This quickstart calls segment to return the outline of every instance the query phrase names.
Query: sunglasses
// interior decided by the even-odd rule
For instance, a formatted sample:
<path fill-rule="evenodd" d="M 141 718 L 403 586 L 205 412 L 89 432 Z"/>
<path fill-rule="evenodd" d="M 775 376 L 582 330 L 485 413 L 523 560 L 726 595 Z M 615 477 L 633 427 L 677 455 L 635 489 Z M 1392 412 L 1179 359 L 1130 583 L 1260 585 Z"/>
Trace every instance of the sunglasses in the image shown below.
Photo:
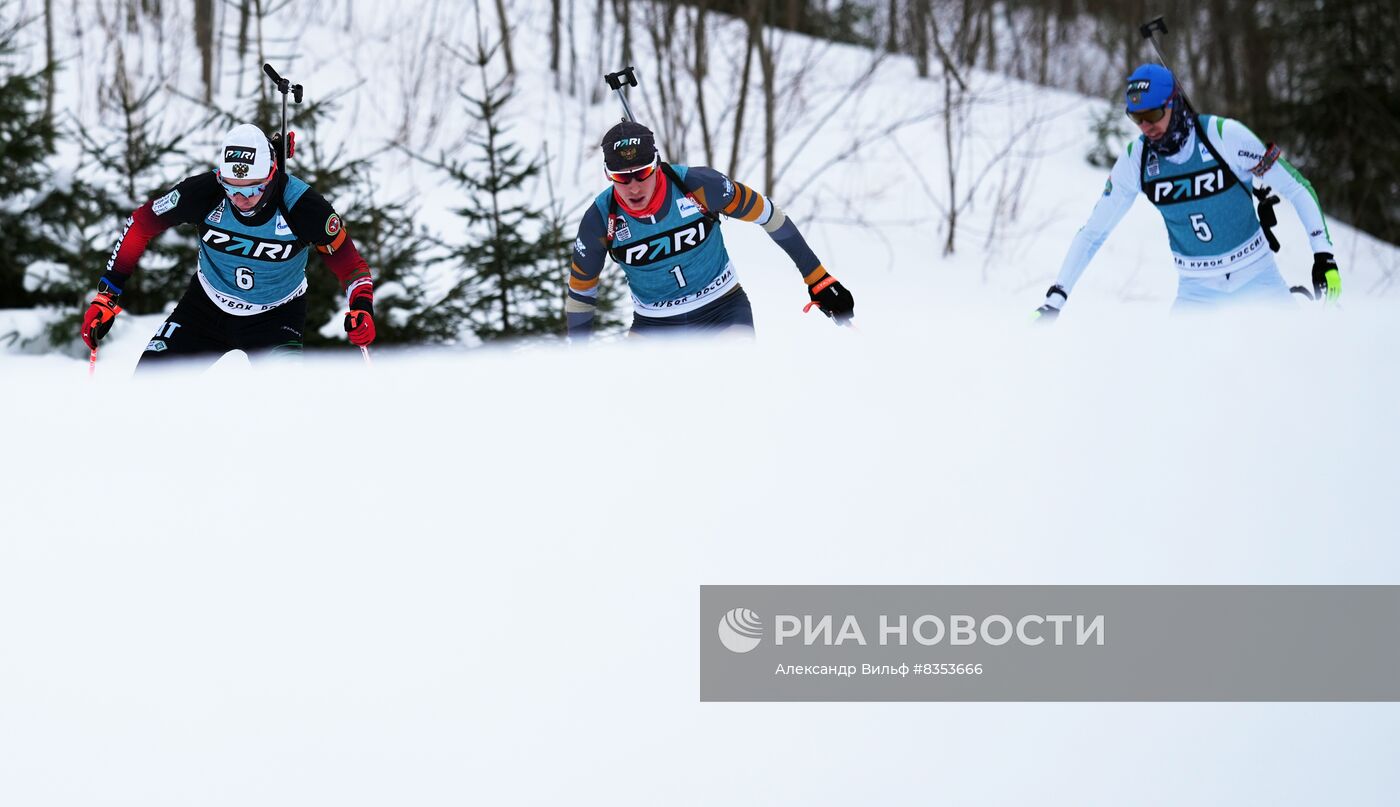
<path fill-rule="evenodd" d="M 1146 123 L 1151 124 L 1160 121 L 1164 116 L 1168 107 L 1165 105 L 1158 108 L 1140 111 L 1128 111 L 1127 114 L 1135 123 L 1139 124 Z"/>
<path fill-rule="evenodd" d="M 252 186 L 236 186 L 228 184 L 223 178 L 221 174 L 218 175 L 219 182 L 225 190 L 226 194 L 231 196 L 236 195 L 247 198 L 251 198 L 262 192 L 269 186 L 276 175 L 275 167 L 263 183 Z"/>
<path fill-rule="evenodd" d="M 639 168 L 616 172 L 605 169 L 605 173 L 611 182 L 624 185 L 634 181 L 644 181 L 652 176 L 659 167 L 659 155 L 657 155 L 650 164 Z"/>

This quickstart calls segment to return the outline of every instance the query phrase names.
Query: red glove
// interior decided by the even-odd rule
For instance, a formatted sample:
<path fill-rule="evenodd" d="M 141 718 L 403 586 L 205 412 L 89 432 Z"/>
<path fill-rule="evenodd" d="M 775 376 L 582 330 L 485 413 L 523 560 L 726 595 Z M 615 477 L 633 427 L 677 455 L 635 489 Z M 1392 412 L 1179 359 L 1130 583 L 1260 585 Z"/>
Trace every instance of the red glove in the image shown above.
<path fill-rule="evenodd" d="M 350 340 L 354 345 L 362 347 L 367 346 L 374 341 L 376 333 L 372 315 L 372 303 L 364 299 L 357 299 L 345 316 L 344 327 Z"/>
<path fill-rule="evenodd" d="M 97 294 L 84 315 L 80 332 L 82 338 L 89 348 L 96 349 L 98 343 L 109 331 L 118 313 L 122 310 L 117 304 L 117 296 L 105 292 Z"/>

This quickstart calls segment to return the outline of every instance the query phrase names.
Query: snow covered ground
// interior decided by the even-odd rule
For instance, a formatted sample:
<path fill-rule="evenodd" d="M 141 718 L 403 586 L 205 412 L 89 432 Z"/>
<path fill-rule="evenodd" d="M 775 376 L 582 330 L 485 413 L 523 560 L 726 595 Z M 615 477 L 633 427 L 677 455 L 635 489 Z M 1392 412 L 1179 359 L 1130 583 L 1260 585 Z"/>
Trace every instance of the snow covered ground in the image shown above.
<path fill-rule="evenodd" d="M 982 311 L 919 320 L 912 300 L 903 319 L 844 333 L 815 318 L 753 344 L 475 352 L 312 363 L 301 372 L 257 373 L 232 360 L 199 377 L 132 383 L 105 365 L 91 384 L 79 362 L 8 359 L 0 417 L 11 426 L 0 471 L 6 525 L 0 552 L 0 789 L 6 804 L 860 804 L 888 801 L 1087 804 L 1388 803 L 1395 792 L 1395 704 L 709 704 L 698 702 L 698 585 L 716 583 L 1396 583 L 1397 382 L 1392 366 L 1400 335 L 1387 308 L 1356 306 L 1344 316 L 1168 323 L 1120 309 L 1051 331 L 1008 327 Z"/>
<path fill-rule="evenodd" d="M 1049 115 L 1023 173 L 1021 223 L 987 245 L 993 201 L 972 207 L 958 253 L 942 259 L 931 199 L 908 167 L 937 176 L 937 121 L 902 129 L 899 149 L 882 140 L 784 202 L 857 299 L 858 333 L 801 314 L 801 284 L 760 230 L 735 224 L 725 230 L 760 325 L 757 343 L 380 353 L 368 369 L 352 350 L 293 369 L 252 370 L 236 355 L 197 377 L 134 382 L 127 375 L 158 318 L 121 318 L 91 380 L 76 358 L 0 351 L 0 446 L 0 803 L 17 805 L 726 804 L 1390 804 L 1400 782 L 1393 764 L 1396 704 L 700 704 L 696 611 L 699 584 L 1398 583 L 1399 328 L 1390 277 L 1398 251 L 1335 226 L 1348 290 L 1344 311 L 1168 320 L 1173 282 L 1160 223 L 1140 204 L 1105 247 L 1060 323 L 1048 330 L 1025 323 L 1103 181 L 1083 160 L 1088 101 L 982 77 L 1003 89 L 979 114 L 992 155 L 999 123 L 1038 107 Z M 351 16 L 308 29 L 308 75 L 409 59 L 403 43 L 449 24 L 456 5 L 425 3 L 417 16 L 359 2 Z M 615 110 L 544 91 L 544 77 L 527 75 L 521 114 L 552 138 L 560 185 L 582 202 L 595 183 L 589 148 Z M 890 62 L 858 102 L 867 111 L 907 104 L 912 68 Z M 1283 204 L 1284 274 L 1301 283 L 1308 265 L 1299 225 Z M 830 125 L 808 147 L 817 166 L 860 132 Z M 356 117 L 365 149 L 404 110 Z M 825 62 L 848 81 L 862 54 L 831 47 Z M 422 170 L 389 166 L 385 183 L 429 183 Z M 369 82 L 357 103 L 370 108 L 394 91 Z M 452 226 L 442 201 L 424 209 L 434 226 Z M 9 314 L 0 329 L 35 327 L 33 314 Z M 321 34 L 348 25 L 355 52 Z M 817 89 L 799 107 L 824 109 Z"/>

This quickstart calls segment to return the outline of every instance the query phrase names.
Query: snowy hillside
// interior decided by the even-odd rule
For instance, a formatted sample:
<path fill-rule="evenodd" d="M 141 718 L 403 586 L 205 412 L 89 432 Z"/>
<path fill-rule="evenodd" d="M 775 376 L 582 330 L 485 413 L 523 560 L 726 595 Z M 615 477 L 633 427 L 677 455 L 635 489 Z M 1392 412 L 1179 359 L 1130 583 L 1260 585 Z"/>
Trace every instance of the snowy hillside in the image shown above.
<path fill-rule="evenodd" d="M 937 308 L 963 306 L 970 297 L 986 298 L 995 315 L 1018 321 L 1039 302 L 1071 240 L 1097 199 L 1107 171 L 1087 165 L 1091 119 L 1105 103 L 973 71 L 965 117 L 955 112 L 956 187 L 949 191 L 942 86 L 937 78 L 918 80 L 910 60 L 793 35 L 773 34 L 780 87 L 774 196 L 793 216 L 828 267 L 860 296 L 863 312 L 877 317 L 887 296 L 919 295 Z M 404 7 L 370 3 L 291 3 L 267 28 L 265 57 L 306 85 L 309 97 L 339 96 L 337 114 L 314 137 L 351 155 L 375 155 L 375 178 L 386 197 L 413 199 L 422 223 L 438 234 L 460 231 L 454 192 L 442 176 L 391 146 L 402 146 L 429 157 L 460 149 L 470 121 L 457 91 L 478 92 L 481 77 L 449 51 L 475 42 L 476 17 L 470 4 L 421 2 Z M 537 185 L 539 199 L 553 191 L 577 215 L 603 186 L 597 140 L 621 112 L 600 81 L 601 72 L 622 65 L 613 36 L 596 46 L 593 32 L 578 19 L 573 32 L 577 87 L 547 70 L 549 3 L 512 3 L 514 49 L 521 53 L 516 99 L 506 109 L 515 139 L 533 156 L 548 157 L 551 176 Z M 1152 315 L 1164 311 L 1176 288 L 1161 220 L 1147 204 L 1138 204 L 1108 241 L 1076 290 L 1074 308 L 1131 301 Z M 114 13 L 95 1 L 58 33 L 58 51 L 67 58 L 58 106 L 89 125 L 105 120 L 100 100 L 118 50 L 95 22 Z M 175 10 L 126 38 L 121 57 L 172 88 L 168 116 L 192 115 L 202 90 L 188 14 Z M 786 259 L 757 228 L 735 225 L 726 231 L 743 281 L 763 318 L 802 292 Z M 1348 297 L 1395 298 L 1400 251 L 1334 221 L 1331 227 Z M 706 107 L 722 119 L 713 161 L 728 170 L 735 90 L 742 60 L 744 29 L 734 21 L 711 17 L 711 77 L 706 86 Z M 216 101 L 232 109 L 262 81 L 258 53 L 237 54 L 234 12 L 220 11 Z M 1301 224 L 1287 203 L 1279 206 L 1280 266 L 1290 283 L 1306 282 L 1312 260 Z M 736 180 L 763 185 L 761 95 L 749 101 Z M 638 43 L 636 60 L 644 87 L 632 101 L 640 119 L 656 121 L 659 67 L 652 51 Z M 665 155 L 676 162 L 706 163 L 693 112 L 684 153 Z M 959 208 L 954 254 L 944 255 L 947 209 Z M 211 154 L 222 130 L 206 134 Z M 494 15 L 484 9 L 489 36 Z M 20 0 L 37 12 L 38 0 Z"/>
<path fill-rule="evenodd" d="M 90 382 L 84 361 L 0 350 L 0 421 L 7 424 L 0 478 L 0 805 L 410 805 L 1297 804 L 1389 805 L 1400 783 L 1393 763 L 1396 704 L 700 704 L 697 621 L 700 584 L 1247 584 L 1396 583 L 1400 439 L 1395 274 L 1400 251 L 1334 224 L 1346 286 L 1345 308 L 1198 321 L 1166 318 L 1175 283 L 1158 216 L 1139 204 L 1103 249 L 1054 329 L 1026 323 L 1103 184 L 1103 172 L 1083 163 L 1092 101 L 983 75 L 960 182 L 988 177 L 960 219 L 956 253 L 944 258 L 942 122 L 935 116 L 878 134 L 939 104 L 903 60 L 886 61 L 844 106 L 836 100 L 870 62 L 869 53 L 785 36 L 783 70 L 822 64 L 786 103 L 777 195 L 857 300 L 857 332 L 800 312 L 806 295 L 786 258 L 757 227 L 726 223 L 726 239 L 755 307 L 757 342 L 379 352 L 368 369 L 353 350 L 294 369 L 253 370 L 236 355 L 198 377 L 133 381 L 127 375 L 159 317 L 121 318 Z M 280 19 L 304 52 L 275 54 L 309 89 L 353 87 L 331 136 L 359 154 L 377 151 L 410 119 L 414 147 L 429 151 L 455 143 L 460 128 L 444 56 L 423 43 L 470 26 L 470 6 L 425 1 L 414 5 L 301 3 Z M 579 209 L 601 184 L 593 145 L 617 109 L 554 90 L 542 69 L 522 72 L 516 133 L 548 140 L 554 184 Z M 412 194 L 432 228 L 455 227 L 450 196 L 422 166 L 385 151 L 378 170 L 385 194 Z M 182 38 L 144 30 L 138 54 L 193 95 L 198 85 Z M 1280 205 L 1283 273 L 1303 283 L 1310 260 L 1296 216 Z M 548 4 L 520 4 L 519 52 L 540 51 Z M 61 38 L 76 59 L 110 55 L 90 28 Z M 93 73 L 70 69 L 65 92 L 83 115 Z M 34 312 L 0 312 L 0 332 L 38 328 Z M 751 147 L 737 176 L 762 174 Z M 241 78 L 224 70 L 221 93 L 237 94 Z"/>

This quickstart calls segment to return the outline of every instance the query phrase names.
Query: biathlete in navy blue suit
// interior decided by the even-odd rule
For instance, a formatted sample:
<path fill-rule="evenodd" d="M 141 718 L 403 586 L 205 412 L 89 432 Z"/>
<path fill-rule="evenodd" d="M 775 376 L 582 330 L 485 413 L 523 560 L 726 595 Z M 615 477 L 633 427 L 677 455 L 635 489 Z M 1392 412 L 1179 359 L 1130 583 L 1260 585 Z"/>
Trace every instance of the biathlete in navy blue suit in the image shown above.
<path fill-rule="evenodd" d="M 228 351 L 241 349 L 254 356 L 301 353 L 305 331 L 308 247 L 320 252 L 327 267 L 340 279 L 349 306 L 344 323 L 350 342 L 362 347 L 374 340 L 372 275 L 331 205 L 305 183 L 278 165 L 271 143 L 258 127 L 245 123 L 230 131 L 221 147 L 217 169 L 186 178 L 167 193 L 134 211 L 112 254 L 81 327 L 81 336 L 92 349 L 109 330 L 120 309 L 120 297 L 150 240 L 175 224 L 193 224 L 199 229 L 200 243 L 197 271 L 181 301 L 150 340 L 138 363 L 138 370 L 174 359 L 202 358 L 209 364 Z"/>
<path fill-rule="evenodd" d="M 625 120 L 609 130 L 600 144 L 610 188 L 597 196 L 584 215 L 574 244 L 566 313 L 570 337 L 585 338 L 592 330 L 600 274 L 608 254 L 623 268 L 629 282 L 634 310 L 632 334 L 739 331 L 753 333 L 752 310 L 729 256 L 719 226 L 721 216 L 759 224 L 793 261 L 806 283 L 811 301 L 840 325 L 853 318 L 853 299 L 843 285 L 827 272 L 791 220 L 772 200 L 708 167 L 673 165 L 660 161 L 652 132 L 641 124 Z"/>

